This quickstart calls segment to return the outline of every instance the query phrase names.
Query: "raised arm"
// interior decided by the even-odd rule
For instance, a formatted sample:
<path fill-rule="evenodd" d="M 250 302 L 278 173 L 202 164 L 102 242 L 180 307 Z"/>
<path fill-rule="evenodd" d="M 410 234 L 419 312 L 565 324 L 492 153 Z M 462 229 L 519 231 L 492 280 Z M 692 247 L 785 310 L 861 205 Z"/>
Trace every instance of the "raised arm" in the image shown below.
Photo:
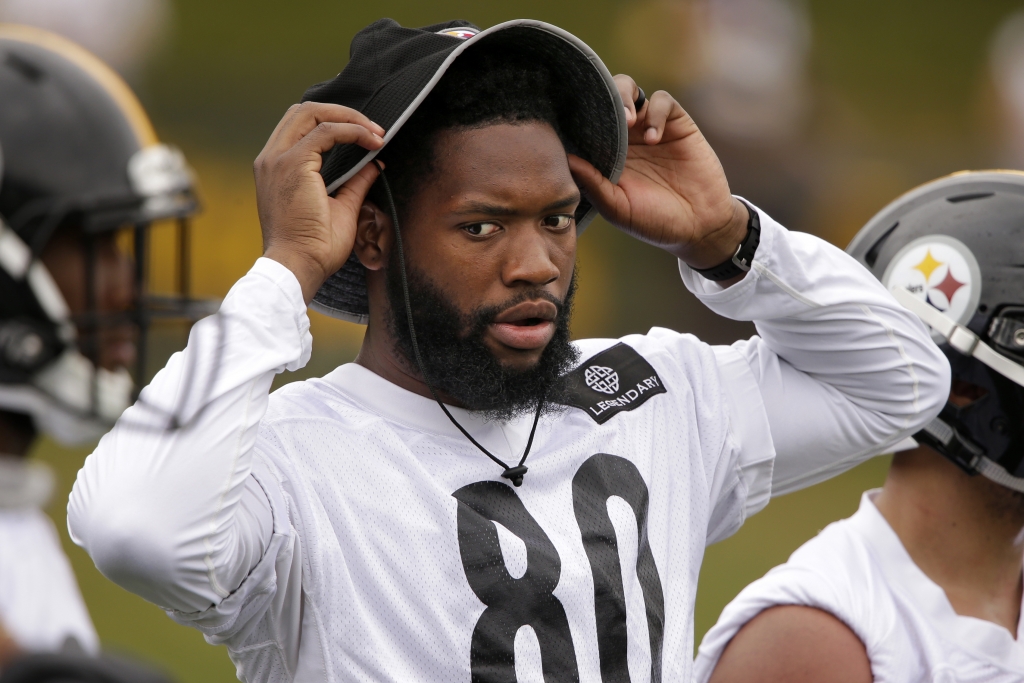
<path fill-rule="evenodd" d="M 607 219 L 621 229 L 678 257 L 685 284 L 707 305 L 725 317 L 754 321 L 761 335 L 717 354 L 735 420 L 753 422 L 766 415 L 775 451 L 773 493 L 783 493 L 825 479 L 890 446 L 920 428 L 939 411 L 949 390 L 949 366 L 918 319 L 900 306 L 866 270 L 840 250 L 813 236 L 788 232 L 760 211 L 761 236 L 749 273 L 714 283 L 692 269 L 707 270 L 729 260 L 748 234 L 748 208 L 731 194 L 721 164 L 692 119 L 667 92 L 655 92 L 637 113 L 633 104 L 640 91 L 629 76 L 615 77 L 630 121 L 629 153 L 621 179 L 615 186 L 584 160 L 570 156 L 570 167 L 586 193 Z"/>
<path fill-rule="evenodd" d="M 729 318 L 754 321 L 760 336 L 715 350 L 727 379 L 739 358 L 750 369 L 759 391 L 757 396 L 731 393 L 737 420 L 760 409 L 766 413 L 776 454 L 771 493 L 782 494 L 821 481 L 886 450 L 923 427 L 944 405 L 949 389 L 949 365 L 918 318 L 902 307 L 867 270 L 844 252 L 811 235 L 787 231 L 761 212 L 762 241 L 750 272 L 742 281 L 726 290 L 681 265 L 684 282 L 708 307 Z"/>
<path fill-rule="evenodd" d="M 340 106 L 309 103 L 290 108 L 256 162 L 257 197 L 266 255 L 231 289 L 217 314 L 194 325 L 186 349 L 172 357 L 85 462 L 69 501 L 68 524 L 73 540 L 88 551 L 102 574 L 162 607 L 193 613 L 217 604 L 237 588 L 266 551 L 274 524 L 266 493 L 250 474 L 258 426 L 267 408 L 273 375 L 304 366 L 312 348 L 306 306 L 321 283 L 344 263 L 352 249 L 359 208 L 378 171 L 369 164 L 330 198 L 319 173 L 321 153 L 340 143 L 357 143 L 371 150 L 381 147 L 383 130 L 357 112 Z"/>

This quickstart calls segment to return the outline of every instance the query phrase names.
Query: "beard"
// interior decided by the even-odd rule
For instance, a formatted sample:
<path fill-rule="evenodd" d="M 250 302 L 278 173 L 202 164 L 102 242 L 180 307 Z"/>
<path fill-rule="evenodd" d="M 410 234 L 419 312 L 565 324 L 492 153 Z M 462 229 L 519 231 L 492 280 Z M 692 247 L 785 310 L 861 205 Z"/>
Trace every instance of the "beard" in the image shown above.
<path fill-rule="evenodd" d="M 577 279 L 574 272 L 566 297 L 561 301 L 541 289 L 526 290 L 497 306 L 483 306 L 465 315 L 424 273 L 407 267 L 410 305 L 426 382 L 465 408 L 482 414 L 486 420 L 505 421 L 539 408 L 545 413 L 565 409 L 560 400 L 568 389 L 563 376 L 575 366 L 580 354 L 570 342 L 569 323 Z M 488 327 L 499 313 L 523 301 L 545 299 L 558 307 L 554 334 L 535 366 L 520 371 L 503 365 L 482 341 Z M 392 258 L 386 272 L 387 294 L 390 306 L 388 325 L 398 351 L 410 368 L 419 372 L 414 353 L 397 259 Z"/>

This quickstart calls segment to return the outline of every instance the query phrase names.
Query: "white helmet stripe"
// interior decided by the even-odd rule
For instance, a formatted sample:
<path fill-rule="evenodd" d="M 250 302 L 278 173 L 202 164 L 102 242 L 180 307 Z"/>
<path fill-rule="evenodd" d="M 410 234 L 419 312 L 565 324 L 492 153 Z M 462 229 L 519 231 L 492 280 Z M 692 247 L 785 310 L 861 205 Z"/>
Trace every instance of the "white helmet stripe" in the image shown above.
<path fill-rule="evenodd" d="M 926 302 L 919 299 L 901 286 L 896 286 L 891 289 L 893 295 L 901 305 L 917 315 L 921 320 L 941 334 L 953 348 L 967 356 L 973 357 L 1019 385 L 1024 386 L 1024 367 L 1003 356 L 979 339 L 978 335 L 959 324 Z"/>
<path fill-rule="evenodd" d="M 58 325 L 58 333 L 63 341 L 69 343 L 75 339 L 75 329 L 70 320 L 70 310 L 62 293 L 46 267 L 37 259 L 33 259 L 31 250 L 20 237 L 0 220 L 0 266 L 15 280 L 26 280 L 36 299 L 51 321 Z"/>
<path fill-rule="evenodd" d="M 0 265 L 12 278 L 19 280 L 24 277 L 32 260 L 31 250 L 20 238 L 16 233 L 0 221 Z"/>

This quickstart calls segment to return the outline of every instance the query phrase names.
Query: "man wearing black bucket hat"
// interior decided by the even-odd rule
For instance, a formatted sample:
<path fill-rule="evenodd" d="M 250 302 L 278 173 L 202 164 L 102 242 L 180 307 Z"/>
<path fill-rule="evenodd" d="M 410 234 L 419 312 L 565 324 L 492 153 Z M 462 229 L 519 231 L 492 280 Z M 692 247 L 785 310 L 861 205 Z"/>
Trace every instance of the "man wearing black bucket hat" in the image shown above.
<path fill-rule="evenodd" d="M 854 259 L 810 236 L 789 233 L 767 216 L 730 195 L 721 166 L 693 123 L 668 93 L 645 96 L 627 76 L 612 79 L 596 55 L 578 39 L 541 21 L 513 21 L 481 31 L 464 21 L 410 30 L 383 19 L 356 35 L 347 68 L 286 113 L 255 164 L 265 255 L 229 293 L 217 318 L 196 325 L 185 353 L 175 356 L 86 463 L 69 503 L 69 529 L 106 575 L 228 647 L 242 680 L 546 681 L 689 679 L 695 582 L 705 546 L 733 532 L 771 496 L 832 476 L 911 434 L 938 412 L 948 388 L 948 366 L 924 329 Z M 678 256 L 686 286 L 721 315 L 756 321 L 762 336 L 721 348 L 661 328 L 616 340 L 568 340 L 577 234 L 599 210 L 613 224 Z M 299 367 L 310 357 L 307 306 L 369 326 L 357 362 L 268 396 L 274 373 Z M 150 405 L 173 410 L 186 430 L 142 429 Z"/>

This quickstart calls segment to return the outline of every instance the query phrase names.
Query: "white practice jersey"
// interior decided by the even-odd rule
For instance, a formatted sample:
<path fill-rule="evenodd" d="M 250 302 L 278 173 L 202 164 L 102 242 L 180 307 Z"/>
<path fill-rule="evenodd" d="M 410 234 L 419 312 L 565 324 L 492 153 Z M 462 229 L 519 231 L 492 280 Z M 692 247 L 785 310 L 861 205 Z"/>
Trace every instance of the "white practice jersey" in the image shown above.
<path fill-rule="evenodd" d="M 878 491 L 865 492 L 856 515 L 832 524 L 792 554 L 787 563 L 771 570 L 765 577 L 749 585 L 724 609 L 718 623 L 704 636 L 694 668 L 694 683 L 706 683 L 726 646 L 741 627 L 765 609 L 781 605 L 803 605 L 830 612 L 846 624 L 864 643 L 876 683 L 1020 683 L 1024 678 L 1024 646 L 1006 629 L 992 622 L 955 613 L 942 588 L 926 576 L 914 563 L 898 537 L 871 500 Z"/>
<path fill-rule="evenodd" d="M 51 520 L 39 507 L 38 492 L 43 489 L 43 498 L 48 497 L 49 475 L 42 486 L 37 485 L 41 477 L 33 476 L 42 469 L 38 464 L 29 465 L 20 458 L 0 457 L 0 625 L 23 650 L 39 652 L 73 651 L 94 654 L 99 650 L 98 639 L 82 598 L 68 559 L 62 550 L 58 534 Z"/>
<path fill-rule="evenodd" d="M 196 324 L 185 352 L 175 355 L 110 434 L 106 435 L 80 473 L 69 506 L 69 529 L 108 577 L 167 609 L 174 619 L 202 630 L 209 642 L 226 644 L 243 681 L 512 681 L 687 680 L 691 669 L 693 603 L 704 546 L 731 534 L 776 491 L 798 488 L 840 472 L 919 428 L 942 406 L 948 385 L 948 366 L 921 324 L 846 254 L 809 235 L 791 234 L 762 214 L 762 239 L 753 271 L 728 290 L 681 268 L 685 284 L 716 311 L 740 319 L 756 319 L 761 336 L 727 347 L 711 347 L 690 336 L 661 329 L 616 340 L 582 340 L 570 407 L 541 417 L 521 488 L 511 486 L 498 467 L 461 435 L 432 400 L 405 391 L 358 365 L 344 365 L 321 379 L 292 384 L 268 396 L 273 374 L 305 364 L 310 352 L 309 324 L 296 278 L 278 263 L 262 258 L 225 298 L 220 317 Z M 482 444 L 507 462 L 519 462 L 533 416 L 498 424 L 452 407 L 453 414 Z M 159 424 L 153 406 L 181 407 L 190 426 L 172 433 L 138 426 Z"/>

